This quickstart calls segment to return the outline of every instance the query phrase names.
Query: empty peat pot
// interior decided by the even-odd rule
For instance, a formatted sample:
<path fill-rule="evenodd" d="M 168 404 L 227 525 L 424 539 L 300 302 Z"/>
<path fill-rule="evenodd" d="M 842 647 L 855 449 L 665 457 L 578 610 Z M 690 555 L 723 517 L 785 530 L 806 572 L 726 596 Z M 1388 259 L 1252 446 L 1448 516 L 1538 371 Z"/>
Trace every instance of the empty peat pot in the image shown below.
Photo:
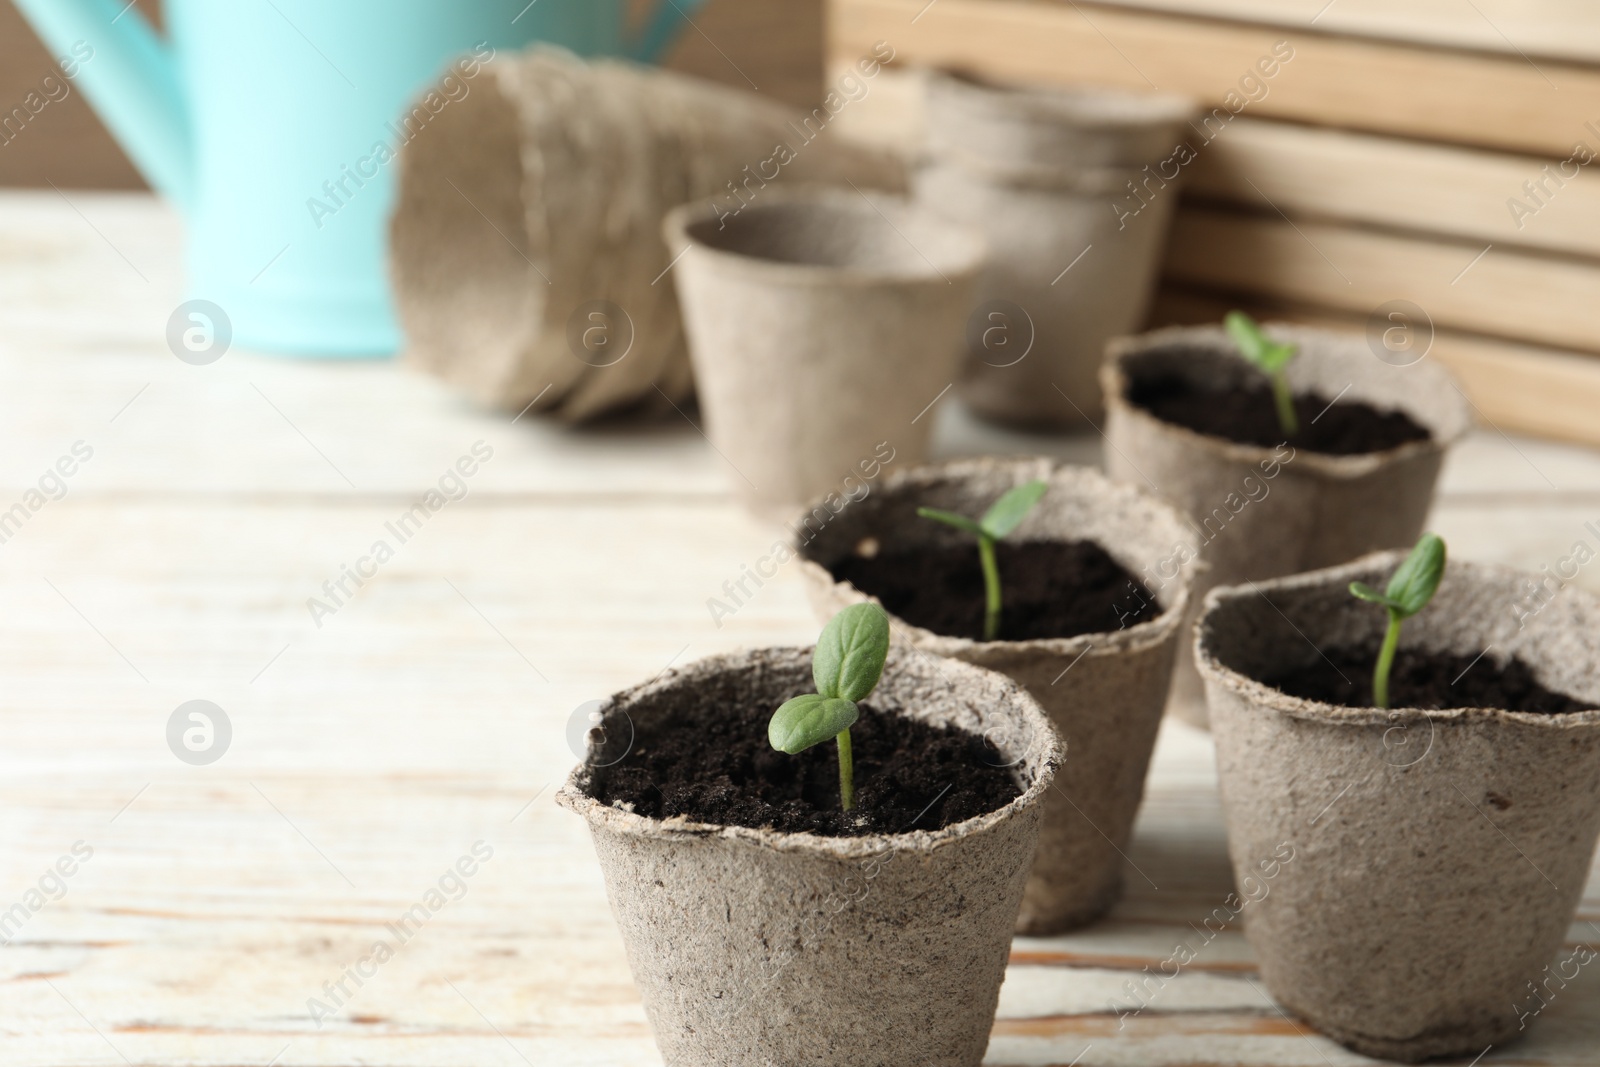
<path fill-rule="evenodd" d="M 659 1049 L 668 1067 L 753 1067 L 766 1064 L 871 1067 L 892 1063 L 977 1067 L 986 1049 L 1024 883 L 1036 844 L 1045 796 L 1061 756 L 1060 743 L 1043 712 L 1024 690 L 999 674 L 898 649 L 891 650 L 882 679 L 866 702 L 885 714 L 976 734 L 969 748 L 990 752 L 1019 793 L 1002 807 L 937 829 L 857 836 L 827 836 L 654 818 L 600 802 L 605 776 L 627 766 L 709 703 L 749 719 L 765 745 L 766 721 L 783 700 L 813 690 L 810 648 L 789 648 L 714 656 L 612 697 L 602 710 L 606 738 L 632 738 L 628 756 L 591 759 L 573 772 L 556 799 L 588 821 L 613 910 Z M 866 787 L 857 740 L 858 800 Z"/>
<path fill-rule="evenodd" d="M 1148 307 L 1185 163 L 1195 157 L 1184 141 L 1185 123 L 1197 110 L 1194 100 L 1170 94 L 1136 93 L 1097 88 L 1009 87 L 945 72 L 927 75 L 927 157 L 912 181 L 916 203 L 984 232 L 992 257 L 978 285 L 978 311 L 967 327 L 967 360 L 958 391 L 966 404 L 986 418 L 1013 424 L 1086 428 L 1102 418 L 1101 396 L 1096 376 L 1107 340 L 1138 328 Z"/>
<path fill-rule="evenodd" d="M 1107 407 L 1107 468 L 1114 478 L 1157 491 L 1189 514 L 1204 562 L 1190 610 L 1197 615 L 1204 592 L 1216 586 L 1281 576 L 1344 563 L 1370 552 L 1413 545 L 1426 520 L 1445 453 L 1471 429 L 1471 406 L 1446 370 L 1428 360 L 1401 367 L 1380 361 L 1361 339 L 1303 327 L 1268 324 L 1272 338 L 1300 345 L 1286 372 L 1301 412 L 1301 431 L 1323 434 L 1341 429 L 1333 420 L 1349 418 L 1346 438 L 1320 447 L 1359 447 L 1363 439 L 1395 441 L 1411 431 L 1425 436 L 1369 451 L 1340 454 L 1314 450 L 1298 438 L 1284 443 L 1246 443 L 1215 433 L 1203 433 L 1158 416 L 1151 410 L 1162 396 L 1197 395 L 1202 414 L 1224 410 L 1219 400 L 1254 392 L 1272 419 L 1266 377 L 1243 358 L 1221 327 L 1170 328 L 1111 342 L 1100 376 Z M 1174 673 L 1173 712 L 1202 728 L 1208 720 L 1202 688 L 1186 640 Z M 1386 424 L 1375 431 L 1361 428 L 1374 420 Z M 1350 405 L 1368 407 L 1358 419 Z"/>
<path fill-rule="evenodd" d="M 786 515 L 810 498 L 834 489 L 885 440 L 908 463 L 923 459 L 932 420 L 920 417 L 956 377 L 964 325 L 985 249 L 978 233 L 885 196 L 871 200 L 859 191 L 761 191 L 737 213 L 717 204 L 689 204 L 670 213 L 664 226 L 671 252 L 682 255 L 673 272 L 682 309 L 696 384 L 710 439 L 729 465 L 734 488 L 755 511 L 772 516 Z"/>
<path fill-rule="evenodd" d="M 1194 536 L 1176 510 L 1133 487 L 1112 482 L 1094 471 L 1039 458 L 980 458 L 898 471 L 862 498 L 845 502 L 836 514 L 821 501 L 795 525 L 803 579 L 817 616 L 824 620 L 851 603 L 875 599 L 888 610 L 895 639 L 934 656 L 947 656 L 1002 672 L 1027 688 L 1043 707 L 1065 742 L 1067 757 L 1047 800 L 1038 853 L 1019 917 L 1018 932 L 1045 935 L 1081 926 L 1100 918 L 1121 895 L 1123 864 L 1163 709 L 1194 566 Z M 974 537 L 916 515 L 921 505 L 978 517 L 1005 491 L 1035 479 L 1047 481 L 1047 491 L 1015 532 L 1000 543 L 1001 584 L 1015 602 L 1029 584 L 1028 563 L 1012 566 L 1004 552 L 1040 554 L 1090 542 L 1101 579 L 1121 568 L 1115 583 L 1083 598 L 1060 586 L 1036 589 L 1034 597 L 1087 609 L 1092 619 L 1073 636 L 1007 639 L 1004 610 L 999 641 L 934 632 L 900 615 L 894 594 L 887 602 L 841 576 L 858 570 L 864 551 L 883 561 L 905 552 L 934 568 L 925 585 L 938 586 L 949 574 L 976 579 L 980 571 Z"/>
<path fill-rule="evenodd" d="M 1268 987 L 1282 1004 L 1340 1042 L 1367 1055 L 1409 1061 L 1449 1055 L 1474 1056 L 1534 1025 L 1552 971 L 1584 887 L 1600 826 L 1600 710 L 1552 714 L 1473 707 L 1427 710 L 1401 706 L 1407 659 L 1480 658 L 1451 684 L 1452 669 L 1441 674 L 1445 691 L 1493 677 L 1515 656 L 1540 685 L 1591 707 L 1600 706 L 1600 596 L 1569 587 L 1530 615 L 1528 596 L 1538 577 L 1487 565 L 1451 561 L 1432 604 L 1405 622 L 1393 676 L 1396 708 L 1348 707 L 1297 697 L 1260 681 L 1341 663 L 1340 649 L 1376 648 L 1386 622 L 1383 610 L 1352 599 L 1347 587 L 1353 579 L 1382 587 L 1405 554 L 1377 553 L 1342 567 L 1211 592 L 1196 633 L 1196 656 L 1209 696 L 1232 864 L 1244 897 L 1244 927 Z M 1265 881 L 1260 866 L 1287 844 L 1294 856 Z"/>

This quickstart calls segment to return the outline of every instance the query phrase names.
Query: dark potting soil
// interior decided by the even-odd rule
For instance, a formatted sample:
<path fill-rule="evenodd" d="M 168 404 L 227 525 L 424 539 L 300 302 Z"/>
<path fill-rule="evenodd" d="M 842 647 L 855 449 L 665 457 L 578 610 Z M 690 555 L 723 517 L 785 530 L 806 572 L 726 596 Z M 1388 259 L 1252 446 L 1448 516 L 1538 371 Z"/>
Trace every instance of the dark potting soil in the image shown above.
<path fill-rule="evenodd" d="M 850 731 L 854 765 L 855 807 L 849 814 L 841 811 L 836 743 L 829 741 L 793 756 L 772 749 L 767 738 L 767 724 L 775 707 L 725 707 L 708 702 L 647 741 L 641 740 L 623 761 L 597 771 L 589 793 L 610 806 L 624 801 L 638 814 L 654 818 L 685 816 L 698 822 L 834 836 L 852 836 L 938 829 L 1005 806 L 1022 791 L 996 749 L 977 736 L 957 729 L 938 727 L 878 711 L 867 703 Z"/>
<path fill-rule="evenodd" d="M 1162 611 L 1149 589 L 1098 545 L 1088 541 L 1000 541 L 995 548 L 1002 592 L 1000 639 L 1010 641 L 1066 637 L 1116 630 L 1155 618 Z M 985 594 L 976 541 L 970 544 L 927 545 L 901 549 L 882 549 L 872 556 L 852 555 L 831 563 L 831 574 L 880 599 L 889 612 L 915 625 L 944 636 L 982 639 Z"/>
<path fill-rule="evenodd" d="M 1265 382 L 1223 390 L 1204 389 L 1175 377 L 1131 382 L 1127 399 L 1162 420 L 1204 434 L 1243 444 L 1271 447 L 1285 442 L 1271 390 Z M 1405 443 L 1429 439 L 1430 432 L 1402 411 L 1380 409 L 1359 401 L 1336 400 L 1314 391 L 1293 396 L 1299 431 L 1286 442 L 1297 449 L 1332 455 L 1353 455 L 1391 450 Z"/>
<path fill-rule="evenodd" d="M 1551 714 L 1575 712 L 1600 706 L 1600 702 L 1584 703 L 1568 695 L 1545 688 L 1534 679 L 1532 669 L 1519 658 L 1500 663 L 1487 654 L 1482 657 L 1401 647 L 1397 652 L 1389 683 L 1390 706 L 1437 710 L 1472 707 Z M 1343 706 L 1368 708 L 1373 706 L 1371 676 L 1379 649 L 1376 643 L 1367 646 L 1330 648 L 1310 665 L 1261 681 L 1291 695 Z"/>

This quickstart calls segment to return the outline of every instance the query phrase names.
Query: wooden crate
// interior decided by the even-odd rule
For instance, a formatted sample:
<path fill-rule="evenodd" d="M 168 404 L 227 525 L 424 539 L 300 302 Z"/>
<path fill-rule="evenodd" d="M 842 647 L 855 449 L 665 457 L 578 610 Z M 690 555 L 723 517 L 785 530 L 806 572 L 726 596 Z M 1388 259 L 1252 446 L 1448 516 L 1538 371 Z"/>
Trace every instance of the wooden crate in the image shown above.
<path fill-rule="evenodd" d="M 1237 306 L 1267 308 L 1296 319 L 1361 327 L 1378 305 L 1401 298 L 1422 306 L 1437 328 L 1437 352 L 1464 375 L 1483 416 L 1493 424 L 1600 445 L 1600 178 L 1590 172 L 1600 166 L 1600 6 L 1553 0 L 1531 8 L 1514 0 L 1424 0 L 1399 6 L 1379 0 L 932 0 L 830 0 L 829 63 L 840 68 L 884 41 L 894 49 L 898 70 L 944 65 L 1018 82 L 1180 91 L 1199 98 L 1204 112 L 1188 141 L 1195 150 L 1163 273 L 1172 295 L 1157 308 L 1172 322 Z M 912 74 L 881 77 L 869 97 L 840 116 L 841 129 L 911 150 L 920 140 L 919 100 Z M 1270 78 L 1261 76 L 1258 59 L 1281 58 Z"/>

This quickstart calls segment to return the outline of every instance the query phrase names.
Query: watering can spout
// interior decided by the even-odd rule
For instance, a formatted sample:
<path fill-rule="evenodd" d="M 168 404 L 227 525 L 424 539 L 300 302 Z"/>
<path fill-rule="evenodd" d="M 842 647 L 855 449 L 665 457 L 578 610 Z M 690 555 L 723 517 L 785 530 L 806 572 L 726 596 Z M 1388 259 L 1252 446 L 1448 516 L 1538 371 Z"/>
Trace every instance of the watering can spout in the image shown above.
<path fill-rule="evenodd" d="M 19 10 L 55 54 L 67 61 L 62 70 L 82 89 L 115 138 L 151 185 L 184 210 L 193 203 L 195 186 L 188 115 L 177 69 L 167 46 L 133 4 L 123 0 L 13 0 Z"/>

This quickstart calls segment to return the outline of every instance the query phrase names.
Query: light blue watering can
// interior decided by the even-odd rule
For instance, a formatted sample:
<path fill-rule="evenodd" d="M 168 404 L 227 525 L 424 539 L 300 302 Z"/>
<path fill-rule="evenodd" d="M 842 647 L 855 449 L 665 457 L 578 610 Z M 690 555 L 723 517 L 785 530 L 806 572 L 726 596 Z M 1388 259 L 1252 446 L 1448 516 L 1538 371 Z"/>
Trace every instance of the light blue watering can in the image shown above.
<path fill-rule="evenodd" d="M 662 0 L 638 36 L 628 35 L 623 0 L 166 0 L 167 41 L 161 39 L 128 0 L 14 0 L 56 54 L 84 56 L 74 79 L 151 185 L 174 202 L 186 217 L 190 297 L 216 303 L 231 322 L 234 345 L 271 352 L 338 357 L 391 355 L 401 344 L 385 273 L 386 220 L 394 198 L 396 150 L 409 139 L 428 136 L 427 122 L 475 92 L 488 92 L 480 58 L 544 40 L 586 55 L 620 55 L 653 62 L 703 0 Z M 421 96 L 429 105 L 407 110 Z"/>

